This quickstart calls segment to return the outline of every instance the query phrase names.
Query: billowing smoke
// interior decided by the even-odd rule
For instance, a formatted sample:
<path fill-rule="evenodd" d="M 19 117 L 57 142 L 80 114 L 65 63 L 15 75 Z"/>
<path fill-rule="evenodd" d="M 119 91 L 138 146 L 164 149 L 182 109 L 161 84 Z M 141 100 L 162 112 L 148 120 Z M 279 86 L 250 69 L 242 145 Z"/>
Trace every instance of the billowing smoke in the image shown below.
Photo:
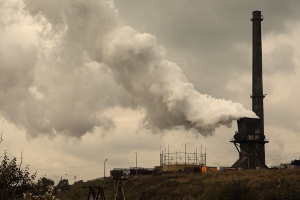
<path fill-rule="evenodd" d="M 7 44 L 1 40 L 0 59 L 0 112 L 8 120 L 18 126 L 27 130 L 28 135 L 35 137 L 40 134 L 63 134 L 78 137 L 99 127 L 105 131 L 114 127 L 113 119 L 105 115 L 105 111 L 116 106 L 134 109 L 140 109 L 144 111 L 143 126 L 155 131 L 169 130 L 180 127 L 195 130 L 204 135 L 212 133 L 217 126 L 224 125 L 229 126 L 233 120 L 243 117 L 255 117 L 254 113 L 245 109 L 241 104 L 221 99 L 215 99 L 208 95 L 200 94 L 187 79 L 179 66 L 165 59 L 163 48 L 157 44 L 155 36 L 145 33 L 139 33 L 131 27 L 122 25 L 113 1 L 99 0 L 79 0 L 75 1 L 59 0 L 44 1 L 38 0 L 15 0 L 10 4 L 0 4 L 4 10 L 12 10 L 17 14 L 13 20 L 1 21 L 2 35 L 9 28 L 29 24 L 34 27 L 34 41 L 31 45 Z"/>

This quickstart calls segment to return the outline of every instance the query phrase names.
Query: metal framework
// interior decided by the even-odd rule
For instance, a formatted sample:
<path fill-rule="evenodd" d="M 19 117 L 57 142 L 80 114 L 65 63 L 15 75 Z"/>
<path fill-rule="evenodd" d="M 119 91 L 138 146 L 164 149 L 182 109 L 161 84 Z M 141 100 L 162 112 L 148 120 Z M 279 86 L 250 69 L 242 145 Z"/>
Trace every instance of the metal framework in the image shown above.
<path fill-rule="evenodd" d="M 123 185 L 122 178 L 120 178 L 114 181 L 117 181 L 117 187 L 116 187 L 114 200 L 126 200 L 125 197 Z"/>
<path fill-rule="evenodd" d="M 97 186 L 87 186 L 89 187 L 85 187 L 83 188 L 88 188 L 89 190 L 89 192 L 87 200 L 93 199 L 94 200 L 99 200 L 97 199 L 105 200 L 104 189 L 104 188 Z"/>
<path fill-rule="evenodd" d="M 168 149 L 166 149 L 160 153 L 160 164 L 163 171 L 176 171 L 181 169 L 181 171 L 184 166 L 189 166 L 194 165 L 194 166 L 198 165 L 205 166 L 206 164 L 206 149 L 204 154 L 203 152 L 202 154 L 202 145 L 200 153 L 198 153 L 197 149 L 193 152 L 187 152 L 186 149 L 186 144 L 185 147 L 185 152 L 181 151 L 171 152 L 169 150 L 169 146 L 168 144 Z"/>

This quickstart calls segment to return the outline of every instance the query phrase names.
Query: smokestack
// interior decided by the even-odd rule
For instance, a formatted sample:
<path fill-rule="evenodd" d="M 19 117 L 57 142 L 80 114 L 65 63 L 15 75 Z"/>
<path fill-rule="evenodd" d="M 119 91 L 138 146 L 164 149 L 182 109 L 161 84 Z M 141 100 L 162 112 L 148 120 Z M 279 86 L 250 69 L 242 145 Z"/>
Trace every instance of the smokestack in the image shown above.
<path fill-rule="evenodd" d="M 263 100 L 265 96 L 263 94 L 262 71 L 262 51 L 261 28 L 261 22 L 263 18 L 260 11 L 253 11 L 253 18 L 251 19 L 253 28 L 252 37 L 253 46 L 252 51 L 252 96 L 251 94 L 252 102 L 252 110 L 260 119 L 250 118 L 242 118 L 238 120 L 238 130 L 234 136 L 234 139 L 230 142 L 233 142 L 237 149 L 239 153 L 239 158 L 232 166 L 232 167 L 248 169 L 263 168 L 268 168 L 265 164 L 265 143 L 269 142 L 265 140 L 264 129 L 264 117 Z"/>
<path fill-rule="evenodd" d="M 256 113 L 256 115 L 260 118 L 260 122 L 259 126 L 255 129 L 255 134 L 258 135 L 259 140 L 263 140 L 265 139 L 264 130 L 264 115 L 263 100 L 265 96 L 263 93 L 262 69 L 262 50 L 261 27 L 261 21 L 263 20 L 263 16 L 261 15 L 261 11 L 253 11 L 253 18 L 251 19 L 253 28 L 252 29 L 252 45 L 253 43 L 252 54 L 252 97 L 251 95 L 252 101 L 252 111 Z M 265 165 L 265 149 L 264 145 L 259 148 L 258 157 L 259 160 L 261 164 Z"/>
<path fill-rule="evenodd" d="M 263 100 L 265 96 L 263 93 L 262 71 L 262 50 L 261 29 L 261 22 L 263 19 L 262 14 L 261 16 L 261 11 L 253 11 L 253 18 L 251 19 L 253 28 L 252 31 L 252 42 L 253 46 L 252 51 L 252 97 L 251 95 L 252 101 L 252 110 L 261 120 L 261 122 L 258 129 L 256 130 L 256 134 L 259 134 L 264 135 L 264 117 Z"/>

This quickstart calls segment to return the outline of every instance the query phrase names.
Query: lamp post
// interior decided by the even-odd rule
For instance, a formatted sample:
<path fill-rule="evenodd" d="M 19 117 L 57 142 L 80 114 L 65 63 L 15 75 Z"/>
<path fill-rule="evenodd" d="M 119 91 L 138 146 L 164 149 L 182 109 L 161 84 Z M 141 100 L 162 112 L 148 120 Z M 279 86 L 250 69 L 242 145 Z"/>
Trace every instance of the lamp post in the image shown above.
<path fill-rule="evenodd" d="M 137 152 L 135 152 L 136 156 L 136 177 L 137 175 Z"/>
<path fill-rule="evenodd" d="M 105 163 L 107 160 L 106 158 L 104 161 L 104 179 L 105 177 Z"/>

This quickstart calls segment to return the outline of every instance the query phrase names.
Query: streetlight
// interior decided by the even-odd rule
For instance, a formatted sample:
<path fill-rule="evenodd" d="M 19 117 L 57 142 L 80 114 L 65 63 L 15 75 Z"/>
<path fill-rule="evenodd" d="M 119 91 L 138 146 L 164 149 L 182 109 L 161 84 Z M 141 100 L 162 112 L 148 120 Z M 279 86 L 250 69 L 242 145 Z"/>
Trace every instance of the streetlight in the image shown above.
<path fill-rule="evenodd" d="M 104 179 L 105 177 L 105 163 L 107 160 L 106 158 L 104 161 Z"/>
<path fill-rule="evenodd" d="M 135 152 L 136 156 L 136 177 L 137 175 L 137 152 Z"/>

